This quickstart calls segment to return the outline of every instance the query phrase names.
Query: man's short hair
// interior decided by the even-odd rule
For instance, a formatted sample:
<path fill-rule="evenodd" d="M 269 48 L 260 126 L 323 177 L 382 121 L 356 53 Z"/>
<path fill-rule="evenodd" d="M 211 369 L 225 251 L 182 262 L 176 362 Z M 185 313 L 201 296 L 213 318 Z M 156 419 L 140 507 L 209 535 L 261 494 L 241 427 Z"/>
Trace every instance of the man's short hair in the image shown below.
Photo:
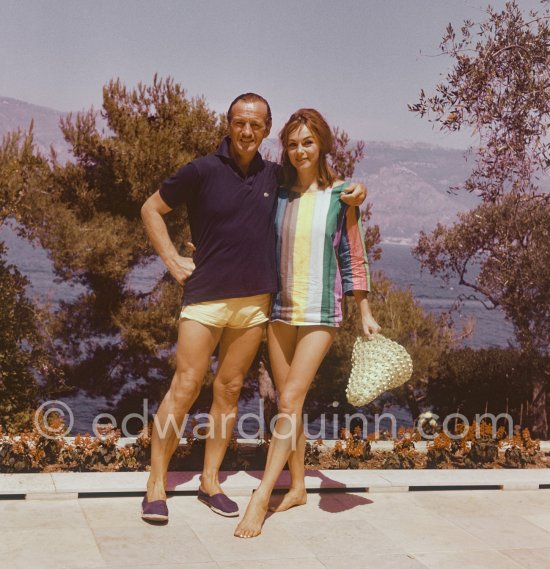
<path fill-rule="evenodd" d="M 267 126 L 271 126 L 272 122 L 272 116 L 270 106 L 266 99 L 259 95 L 255 93 L 249 92 L 250 93 L 245 93 L 238 96 L 232 101 L 229 107 L 227 114 L 227 119 L 230 124 L 231 120 L 231 114 L 233 106 L 239 101 L 250 102 L 255 102 L 257 101 L 262 102 L 266 105 L 267 109 Z"/>

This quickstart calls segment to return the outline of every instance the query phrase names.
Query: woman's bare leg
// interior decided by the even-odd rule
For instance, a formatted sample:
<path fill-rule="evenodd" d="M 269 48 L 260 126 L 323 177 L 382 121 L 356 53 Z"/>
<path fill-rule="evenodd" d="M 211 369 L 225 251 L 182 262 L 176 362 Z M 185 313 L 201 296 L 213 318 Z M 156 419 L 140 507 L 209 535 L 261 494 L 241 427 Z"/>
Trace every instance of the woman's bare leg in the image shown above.
<path fill-rule="evenodd" d="M 296 449 L 298 434 L 302 425 L 302 407 L 309 388 L 321 363 L 332 343 L 336 329 L 324 326 L 305 326 L 298 329 L 295 351 L 285 383 L 279 395 L 279 415 L 269 449 L 265 471 L 260 485 L 251 498 L 245 514 L 235 531 L 237 537 L 254 537 L 260 534 L 271 494 L 279 476 L 289 458 L 291 451 Z M 294 334 L 291 328 L 287 333 Z"/>
<path fill-rule="evenodd" d="M 296 347 L 298 328 L 294 326 L 290 326 L 281 322 L 271 322 L 267 328 L 269 356 L 277 392 L 281 393 L 286 381 Z M 278 505 L 270 507 L 270 511 L 280 512 L 294 506 L 302 505 L 307 502 L 307 493 L 305 487 L 305 447 L 306 441 L 302 424 L 297 437 L 296 450 L 291 451 L 288 461 L 291 482 L 289 490 Z"/>

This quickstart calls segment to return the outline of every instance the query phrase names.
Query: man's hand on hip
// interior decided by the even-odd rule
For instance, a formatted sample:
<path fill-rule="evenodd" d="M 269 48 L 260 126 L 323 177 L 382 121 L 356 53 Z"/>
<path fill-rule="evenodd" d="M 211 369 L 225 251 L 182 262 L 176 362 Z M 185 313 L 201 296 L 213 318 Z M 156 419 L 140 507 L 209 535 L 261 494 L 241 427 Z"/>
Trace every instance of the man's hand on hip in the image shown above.
<path fill-rule="evenodd" d="M 183 286 L 185 282 L 189 277 L 195 269 L 195 265 L 191 257 L 185 257 L 178 255 L 173 258 L 167 263 L 167 267 L 169 271 L 172 276 L 179 284 Z"/>

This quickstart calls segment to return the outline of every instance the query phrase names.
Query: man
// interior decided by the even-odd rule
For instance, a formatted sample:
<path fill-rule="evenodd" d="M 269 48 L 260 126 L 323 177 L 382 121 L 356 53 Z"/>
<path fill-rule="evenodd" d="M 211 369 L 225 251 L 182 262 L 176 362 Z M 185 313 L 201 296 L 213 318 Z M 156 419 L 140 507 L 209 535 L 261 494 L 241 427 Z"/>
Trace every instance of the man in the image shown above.
<path fill-rule="evenodd" d="M 277 291 L 274 220 L 277 191 L 277 165 L 262 159 L 257 149 L 269 134 L 272 120 L 268 102 L 257 94 L 247 93 L 235 98 L 228 110 L 229 136 L 224 139 L 216 153 L 195 160 L 183 167 L 146 201 L 142 208 L 142 216 L 148 236 L 171 274 L 184 288 L 183 307 L 180 314 L 176 355 L 176 370 L 169 389 L 158 409 L 152 434 L 150 475 L 142 505 L 142 518 L 148 520 L 168 520 L 165 489 L 169 461 L 179 442 L 179 434 L 172 421 L 180 428 L 189 409 L 198 395 L 214 349 L 219 343 L 219 358 L 213 385 L 213 400 L 198 498 L 218 514 L 238 517 L 238 505 L 224 494 L 218 479 L 219 469 L 236 421 L 238 400 L 244 378 L 258 349 L 269 317 L 271 294 Z M 196 251 L 193 258 L 180 256 L 169 236 L 162 216 L 183 203 L 187 205 L 192 238 Z M 354 205 L 364 200 L 367 191 L 361 186 L 353 186 L 344 201 Z"/>

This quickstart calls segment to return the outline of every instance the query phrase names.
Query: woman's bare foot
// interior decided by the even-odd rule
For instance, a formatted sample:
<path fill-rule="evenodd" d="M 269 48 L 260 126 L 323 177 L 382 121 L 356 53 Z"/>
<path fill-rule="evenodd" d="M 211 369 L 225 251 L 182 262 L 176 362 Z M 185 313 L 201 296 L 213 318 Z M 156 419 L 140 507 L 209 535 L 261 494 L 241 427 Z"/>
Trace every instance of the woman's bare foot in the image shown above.
<path fill-rule="evenodd" d="M 260 535 L 267 511 L 268 499 L 263 499 L 259 492 L 254 492 L 246 510 L 244 517 L 239 523 L 234 533 L 235 537 L 246 538 L 255 537 Z"/>
<path fill-rule="evenodd" d="M 280 504 L 272 505 L 269 507 L 269 511 L 274 512 L 282 512 L 296 506 L 305 505 L 307 501 L 307 493 L 305 489 L 293 489 L 291 488 L 284 496 Z"/>

